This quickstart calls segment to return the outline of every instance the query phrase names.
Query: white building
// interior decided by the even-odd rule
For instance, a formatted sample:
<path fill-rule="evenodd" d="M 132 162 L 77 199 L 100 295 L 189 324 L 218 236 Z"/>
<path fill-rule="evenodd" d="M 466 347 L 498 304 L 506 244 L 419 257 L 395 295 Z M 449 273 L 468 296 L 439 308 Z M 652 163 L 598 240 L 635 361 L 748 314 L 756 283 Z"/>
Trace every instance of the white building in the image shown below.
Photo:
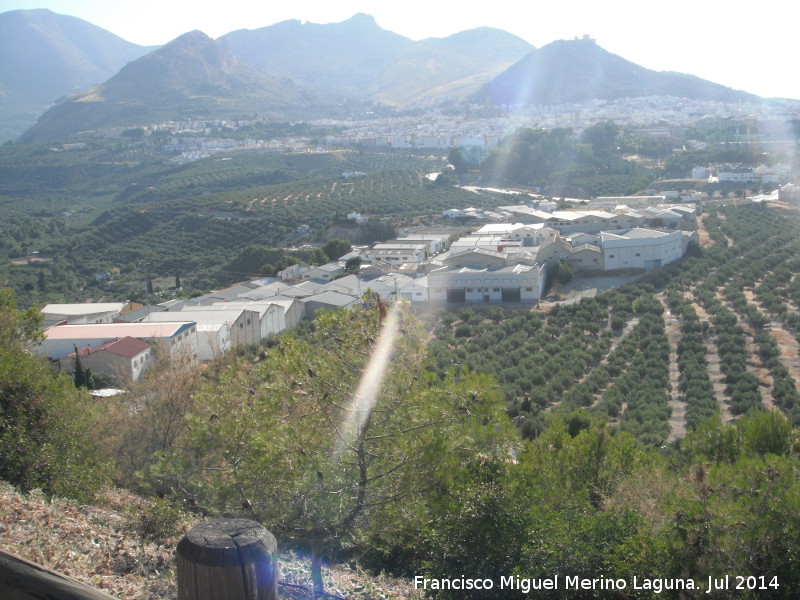
<path fill-rule="evenodd" d="M 682 231 L 665 232 L 638 228 L 625 231 L 603 231 L 601 237 L 604 270 L 628 269 L 632 268 L 649 270 L 664 266 L 680 258 L 683 254 Z"/>
<path fill-rule="evenodd" d="M 302 279 L 305 281 L 315 279 L 315 280 L 330 281 L 340 274 L 344 272 L 344 267 L 337 263 L 327 263 L 327 264 L 309 268 L 308 270 L 302 273 Z"/>
<path fill-rule="evenodd" d="M 198 306 L 186 305 L 179 311 L 162 312 L 149 315 L 145 321 L 156 322 L 184 320 L 197 323 L 199 330 L 201 325 L 208 331 L 220 331 L 218 326 L 225 325 L 230 328 L 230 345 L 235 347 L 240 345 L 255 344 L 261 340 L 261 326 L 258 312 L 246 308 L 240 305 L 230 306 L 229 301 L 210 305 Z"/>
<path fill-rule="evenodd" d="M 73 352 L 75 348 L 96 348 L 108 342 L 127 337 L 132 337 L 161 344 L 174 356 L 184 354 L 193 359 L 198 358 L 197 328 L 195 323 L 179 321 L 172 312 L 173 320 L 165 322 L 137 323 L 68 324 L 51 327 L 44 331 L 44 340 L 37 349 L 38 353 L 53 360 L 58 360 Z"/>
<path fill-rule="evenodd" d="M 448 249 L 450 236 L 444 233 L 409 233 L 396 240 L 403 243 L 427 243 L 429 247 L 429 252 L 432 256 L 438 254 Z"/>
<path fill-rule="evenodd" d="M 538 246 L 546 241 L 552 241 L 558 235 L 558 231 L 553 228 L 547 227 L 543 224 L 503 223 L 505 224 L 488 224 L 483 226 L 474 232 L 471 236 L 499 236 L 505 240 L 520 242 L 522 246 L 529 247 Z"/>
<path fill-rule="evenodd" d="M 251 300 L 241 299 L 214 305 L 211 307 L 201 307 L 206 310 L 215 306 L 231 309 L 238 308 L 243 308 L 256 314 L 260 325 L 259 340 L 267 338 L 268 336 L 275 335 L 283 331 L 287 328 L 286 313 L 285 303 L 281 303 L 270 300 Z"/>
<path fill-rule="evenodd" d="M 413 244 L 391 243 L 380 243 L 375 245 L 371 248 L 362 252 L 361 257 L 363 262 L 369 264 L 377 262 L 383 262 L 392 265 L 396 265 L 406 263 L 419 263 L 423 261 L 427 258 L 429 245 L 425 243 Z"/>
<path fill-rule="evenodd" d="M 546 270 L 544 265 L 529 265 L 517 264 L 496 268 L 455 267 L 436 270 L 428 274 L 428 287 L 429 301 L 445 303 L 493 303 L 506 302 L 534 304 L 538 302 L 546 281 Z"/>
<path fill-rule="evenodd" d="M 145 341 L 137 338 L 127 337 L 111 341 L 94 348 L 86 347 L 77 349 L 83 369 L 88 369 L 95 373 L 105 373 L 116 377 L 124 381 L 138 381 L 144 372 L 153 362 L 153 355 L 151 346 Z M 75 351 L 59 360 L 61 370 L 70 373 L 74 373 L 75 363 Z"/>
<path fill-rule="evenodd" d="M 403 299 L 413 303 L 420 302 L 429 302 L 429 288 L 428 275 L 422 277 L 416 278 L 400 289 L 400 297 Z"/>
<path fill-rule="evenodd" d="M 91 303 L 69 304 L 48 304 L 40 310 L 46 321 L 65 321 L 70 324 L 105 323 L 110 323 L 130 305 L 126 302 L 116 302 L 114 303 Z"/>

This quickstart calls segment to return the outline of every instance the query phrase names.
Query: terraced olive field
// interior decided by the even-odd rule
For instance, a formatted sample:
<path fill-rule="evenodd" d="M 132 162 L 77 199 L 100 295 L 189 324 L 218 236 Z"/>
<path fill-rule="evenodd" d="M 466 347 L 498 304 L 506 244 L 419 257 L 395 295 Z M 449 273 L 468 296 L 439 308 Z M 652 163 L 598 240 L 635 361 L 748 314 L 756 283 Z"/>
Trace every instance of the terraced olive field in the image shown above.
<path fill-rule="evenodd" d="M 526 436 L 535 438 L 545 427 L 547 413 L 586 409 L 648 444 L 659 445 L 681 438 L 717 412 L 728 421 L 755 409 L 774 408 L 789 416 L 795 425 L 800 424 L 800 396 L 796 385 L 800 372 L 800 224 L 798 213 L 743 204 L 712 209 L 702 220 L 704 245 L 693 248 L 682 260 L 632 283 L 571 305 L 555 306 L 550 312 L 467 308 L 443 315 L 430 344 L 434 371 L 442 374 L 453 368 L 491 373 L 503 387 L 510 414 Z"/>

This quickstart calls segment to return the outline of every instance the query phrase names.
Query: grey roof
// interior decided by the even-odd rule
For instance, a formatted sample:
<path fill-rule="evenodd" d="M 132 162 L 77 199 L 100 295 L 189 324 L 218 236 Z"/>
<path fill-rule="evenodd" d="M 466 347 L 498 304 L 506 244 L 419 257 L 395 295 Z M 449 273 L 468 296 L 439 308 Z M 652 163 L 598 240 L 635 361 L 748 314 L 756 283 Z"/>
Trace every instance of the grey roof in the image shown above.
<path fill-rule="evenodd" d="M 212 292 L 208 294 L 191 299 L 193 301 L 199 303 L 211 299 L 231 300 L 237 298 L 242 295 L 252 292 L 256 286 L 241 284 L 242 285 L 237 285 L 221 290 Z"/>
<path fill-rule="evenodd" d="M 665 237 L 669 235 L 669 233 L 657 230 L 638 228 L 633 228 L 635 229 L 612 231 L 604 231 L 600 233 L 604 242 L 613 239 L 648 239 Z"/>
<path fill-rule="evenodd" d="M 150 314 L 156 312 L 161 312 L 167 309 L 165 306 L 157 305 L 146 305 L 141 308 L 134 310 L 118 316 L 116 320 L 127 322 L 139 322 Z"/>
<path fill-rule="evenodd" d="M 284 290 L 290 287 L 290 286 L 282 282 L 276 281 L 256 288 L 242 295 L 237 299 L 260 300 L 267 299 L 280 293 Z"/>
<path fill-rule="evenodd" d="M 354 296 L 334 291 L 327 291 L 322 293 L 300 299 L 301 302 L 306 303 L 315 303 L 324 304 L 336 307 L 345 307 L 359 301 L 359 298 Z"/>

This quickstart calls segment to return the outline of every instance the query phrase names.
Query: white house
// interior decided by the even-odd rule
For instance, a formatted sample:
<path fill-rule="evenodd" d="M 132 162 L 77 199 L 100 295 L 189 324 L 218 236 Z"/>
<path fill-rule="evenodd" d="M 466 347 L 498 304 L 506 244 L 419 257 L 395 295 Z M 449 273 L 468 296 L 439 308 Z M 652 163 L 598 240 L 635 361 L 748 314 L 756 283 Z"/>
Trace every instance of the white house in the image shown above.
<path fill-rule="evenodd" d="M 151 346 L 145 341 L 137 338 L 127 337 L 110 341 L 94 348 L 88 347 L 79 348 L 78 353 L 83 369 L 89 369 L 95 373 L 103 373 L 115 376 L 124 381 L 138 381 L 143 373 L 153 362 L 153 355 Z M 76 358 L 74 351 L 59 360 L 61 370 L 70 373 L 74 372 Z"/>

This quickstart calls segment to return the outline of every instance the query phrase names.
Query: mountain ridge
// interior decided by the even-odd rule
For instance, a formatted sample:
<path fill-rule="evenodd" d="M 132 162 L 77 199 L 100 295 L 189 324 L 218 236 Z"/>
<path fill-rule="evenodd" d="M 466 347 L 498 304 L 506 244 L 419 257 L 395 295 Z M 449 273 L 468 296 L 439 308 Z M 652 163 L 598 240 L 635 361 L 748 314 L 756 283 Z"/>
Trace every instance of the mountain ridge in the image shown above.
<path fill-rule="evenodd" d="M 4 135 L 8 128 L 4 123 L 17 123 L 19 131 L 34 123 L 37 116 L 60 97 L 102 82 L 112 76 L 125 64 L 149 52 L 150 48 L 137 45 L 79 18 L 58 14 L 46 9 L 8 11 L 0 14 L 0 135 Z"/>
<path fill-rule="evenodd" d="M 50 139 L 83 130 L 116 125 L 138 126 L 161 120 L 192 118 L 239 118 L 256 113 L 286 120 L 338 115 L 335 106 L 355 101 L 399 107 L 419 107 L 468 102 L 497 106 L 553 105 L 591 100 L 660 95 L 727 102 L 762 101 L 759 97 L 684 74 L 649 70 L 603 49 L 591 39 L 557 40 L 537 49 L 519 37 L 498 29 L 480 27 L 444 37 L 414 41 L 381 28 L 372 16 L 359 13 L 341 23 L 319 24 L 290 20 L 254 30 L 241 29 L 213 40 L 201 32 L 190 32 L 123 65 L 117 72 L 90 88 L 63 97 L 18 139 L 25 141 Z M 73 47 L 102 46 L 107 39 L 120 50 L 106 54 L 147 51 L 84 21 L 43 10 L 0 13 L 0 27 L 14 20 L 32 23 L 42 20 L 54 34 L 48 47 L 67 48 L 43 53 L 71 55 Z M 80 44 L 70 41 L 72 27 L 93 32 Z M 30 68 L 27 78 L 38 79 L 44 71 Z M 0 81 L 7 74 L 0 68 Z"/>
<path fill-rule="evenodd" d="M 141 58 L 129 63 L 110 79 L 87 90 L 62 98 L 18 139 L 22 142 L 47 141 L 87 129 L 114 126 L 135 126 L 147 121 L 187 118 L 213 118 L 250 115 L 262 108 L 264 113 L 281 110 L 291 111 L 323 104 L 324 100 L 305 91 L 288 81 L 269 76 L 236 59 L 224 45 L 196 30 L 187 33 Z"/>
<path fill-rule="evenodd" d="M 292 20 L 253 30 L 237 30 L 221 37 L 238 58 L 269 74 L 290 78 L 300 85 L 312 89 L 331 90 L 340 94 L 401 106 L 426 98 L 429 90 L 466 89 L 470 92 L 520 58 L 533 47 L 522 39 L 498 29 L 484 28 L 462 32 L 443 38 L 429 38 L 417 42 L 380 28 L 373 17 L 359 12 L 345 22 L 322 25 Z"/>
<path fill-rule="evenodd" d="M 581 102 L 593 99 L 615 99 L 656 95 L 663 95 L 724 102 L 760 101 L 758 96 L 729 88 L 694 76 L 675 72 L 650 70 L 601 48 L 591 39 L 556 40 L 529 54 L 485 85 L 472 99 L 489 101 L 495 105 L 527 106 L 537 104 L 549 105 Z"/>

